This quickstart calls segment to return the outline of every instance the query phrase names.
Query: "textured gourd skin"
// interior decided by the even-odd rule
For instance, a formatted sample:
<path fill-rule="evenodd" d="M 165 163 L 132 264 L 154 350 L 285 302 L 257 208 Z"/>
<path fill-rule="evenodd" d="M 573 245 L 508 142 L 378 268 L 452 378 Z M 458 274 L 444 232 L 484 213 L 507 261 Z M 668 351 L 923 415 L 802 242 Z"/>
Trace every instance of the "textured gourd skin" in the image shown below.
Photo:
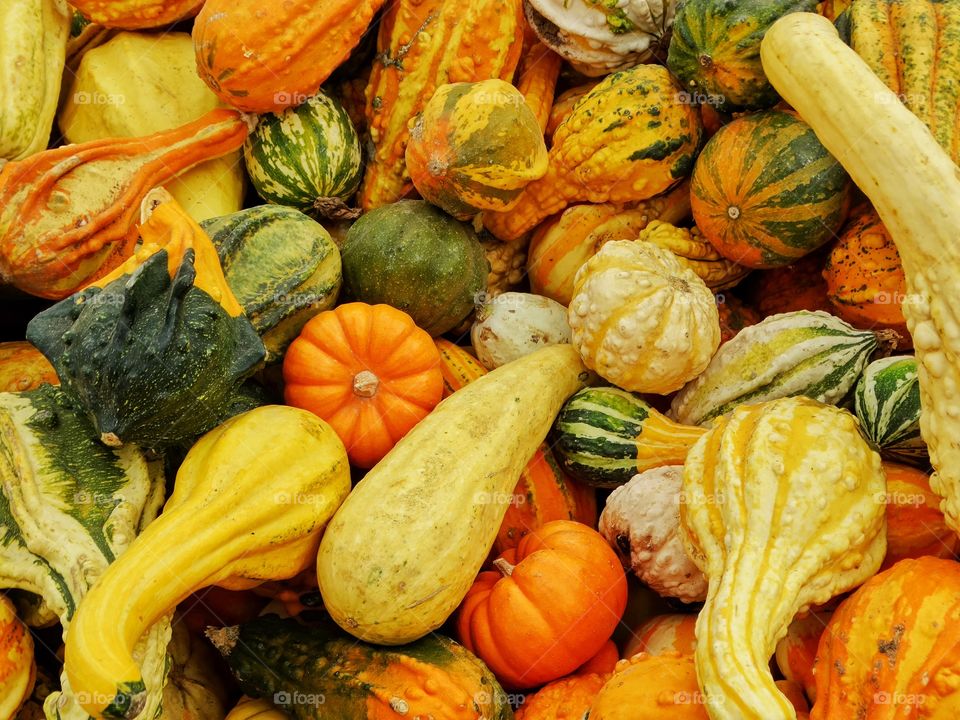
<path fill-rule="evenodd" d="M 163 514 L 132 542 L 128 552 L 109 567 L 78 609 L 66 637 L 65 671 L 85 710 L 92 715 L 116 711 L 116 717 L 133 717 L 141 695 L 140 671 L 129 650 L 148 626 L 195 590 L 213 584 L 240 589 L 268 580 L 291 577 L 311 565 L 323 527 L 350 490 L 349 470 L 344 447 L 330 427 L 307 411 L 281 406 L 264 406 L 235 417 L 203 436 L 186 456 Z"/>
<path fill-rule="evenodd" d="M 0 171 L 0 278 L 24 291 L 45 298 L 62 299 L 118 266 L 132 253 L 137 237 L 136 218 L 141 200 L 154 187 L 199 162 L 224 155 L 239 148 L 248 133 L 248 123 L 238 112 L 220 109 L 212 111 L 200 119 L 176 129 L 140 138 L 99 140 L 45 151 L 22 161 L 7 163 Z M 114 180 L 110 183 L 101 182 L 105 173 Z"/>
<path fill-rule="evenodd" d="M 689 267 L 713 290 L 722 290 L 736 285 L 749 273 L 750 269 L 724 258 L 704 238 L 701 232 L 697 229 L 690 230 L 673 226 L 667 222 L 655 220 L 640 232 L 637 239 L 644 242 L 651 242 L 674 253 L 682 263 Z"/>
<path fill-rule="evenodd" d="M 455 609 L 470 587 L 497 534 L 521 470 L 544 439 L 557 412 L 567 397 L 578 389 L 585 370 L 576 351 L 569 344 L 547 347 L 491 372 L 451 395 L 402 439 L 384 459 L 359 482 L 324 534 L 317 562 L 319 583 L 326 607 L 335 621 L 356 637 L 380 644 L 401 644 L 418 638 L 440 626 Z"/>
<path fill-rule="evenodd" d="M 655 656 L 644 653 L 620 661 L 613 675 L 601 690 L 590 709 L 589 720 L 660 720 L 667 717 L 673 720 L 709 720 L 704 705 L 704 697 L 697 684 L 697 675 L 693 657 L 673 652 Z"/>
<path fill-rule="evenodd" d="M 778 102 L 778 94 L 765 77 L 760 57 L 760 42 L 772 23 L 784 14 L 813 10 L 816 6 L 816 0 L 752 0 L 733 2 L 726 0 L 685 0 L 678 10 L 668 54 L 668 66 L 689 92 L 700 97 L 699 101 L 725 112 L 770 108 Z"/>
<path fill-rule="evenodd" d="M 837 403 L 850 391 L 878 344 L 876 333 L 859 330 L 824 312 L 797 311 L 773 316 L 744 329 L 721 347 L 704 371 L 682 389 L 671 402 L 670 417 L 675 421 L 689 425 L 705 425 L 742 403 L 764 401 L 794 395 L 805 395 L 825 403 Z"/>
<path fill-rule="evenodd" d="M 95 23 L 108 27 L 131 29 L 152 28 L 170 24 L 195 14 L 202 4 L 204 0 L 73 0 L 72 4 L 85 16 Z"/>
<path fill-rule="evenodd" d="M 659 220 L 669 223 L 679 222 L 690 215 L 689 186 L 682 183 L 664 195 L 634 204 L 627 210 L 609 203 L 574 205 L 540 224 L 532 234 L 528 253 L 527 272 L 533 292 L 549 297 L 564 305 L 569 305 L 573 292 L 575 276 L 580 267 L 595 254 L 606 241 L 617 239 L 634 239 L 647 225 Z"/>
<path fill-rule="evenodd" d="M 193 121 L 219 106 L 219 100 L 197 76 L 192 40 L 188 33 L 174 32 L 158 35 L 150 33 L 118 32 L 115 36 L 95 47 L 87 47 L 72 74 L 68 74 L 67 93 L 58 117 L 58 124 L 66 140 L 73 143 L 84 143 L 105 138 L 132 137 L 169 130 Z M 194 219 L 201 220 L 238 211 L 243 207 L 245 184 L 240 152 L 235 151 L 221 157 L 209 160 L 182 172 L 165 183 L 165 187 Z"/>
<path fill-rule="evenodd" d="M 858 585 L 878 571 L 885 552 L 885 479 L 878 456 L 863 440 L 852 414 L 802 397 L 741 406 L 715 421 L 713 428 L 692 448 L 684 468 L 680 531 L 687 551 L 708 577 L 708 596 L 697 622 L 696 671 L 712 720 L 794 720 L 796 711 L 774 684 L 768 665 L 777 644 L 796 615 Z"/>
<path fill-rule="evenodd" d="M 536 350 L 543 346 L 570 342 L 570 330 L 567 320 L 567 308 L 548 298 L 531 293 L 509 292 L 485 300 L 476 311 L 470 333 L 471 344 L 478 358 L 484 366 L 491 370 Z"/>
<path fill-rule="evenodd" d="M 508 699 L 490 671 L 466 649 L 442 635 L 433 635 L 405 646 L 386 648 L 359 643 L 328 622 L 304 626 L 295 620 L 266 616 L 234 628 L 209 633 L 243 690 L 271 700 L 296 720 L 313 720 L 317 718 L 388 720 L 401 717 L 443 720 L 513 720 Z"/>
<path fill-rule="evenodd" d="M 944 500 L 943 509 L 951 528 L 960 529 L 960 445 L 955 441 L 959 431 L 955 411 L 960 399 L 960 306 L 952 293 L 960 273 L 960 253 L 952 229 L 960 226 L 960 180 L 950 156 L 938 145 L 926 128 L 840 39 L 826 18 L 798 14 L 785 18 L 771 29 L 762 49 L 766 73 L 785 98 L 814 127 L 825 146 L 848 169 L 854 181 L 870 199 L 897 246 L 907 279 L 907 298 L 902 307 L 918 358 L 922 405 L 921 428 L 936 472 L 930 485 Z M 842 114 L 842 121 L 835 120 L 834 112 Z"/>
<path fill-rule="evenodd" d="M 952 3 L 933 0 L 914 0 L 910 2 L 896 2 L 892 0 L 860 0 L 850 4 L 850 45 L 871 69 L 930 130 L 941 146 L 956 162 L 960 161 L 960 121 L 957 117 L 956 107 L 960 98 L 960 51 L 957 44 L 957 34 L 960 30 L 960 10 Z"/>
<path fill-rule="evenodd" d="M 952 559 L 960 546 L 960 538 L 947 526 L 939 506 L 939 499 L 931 490 L 927 473 L 920 469 L 884 460 L 883 464 L 887 480 L 887 551 L 882 568 L 887 569 L 905 558 L 920 558 L 926 556 Z"/>
<path fill-rule="evenodd" d="M 578 271 L 568 314 L 574 344 L 583 356 L 585 364 L 610 382 L 630 391 L 665 394 L 677 390 L 706 368 L 720 341 L 719 319 L 714 296 L 701 279 L 670 252 L 650 243 L 613 241 L 608 243 Z"/>
<path fill-rule="evenodd" d="M 943 719 L 956 716 L 949 712 L 939 713 L 954 702 L 960 668 L 959 607 L 957 599 L 960 588 L 960 566 L 953 560 L 926 557 L 913 560 L 904 560 L 869 580 L 836 610 L 820 641 L 815 671 L 816 699 L 810 720 L 859 717 L 868 720 L 893 717 L 932 718 Z"/>
<path fill-rule="evenodd" d="M 485 213 L 484 224 L 491 233 L 505 241 L 516 240 L 543 220 L 574 202 L 625 203 L 647 200 L 668 191 L 691 173 L 695 154 L 700 148 L 703 130 L 698 106 L 677 101 L 678 87 L 666 69 L 657 65 L 641 65 L 609 76 L 577 103 L 570 115 L 555 131 L 549 155 L 549 167 L 545 176 L 526 187 L 517 204 L 507 213 Z"/>
<path fill-rule="evenodd" d="M 368 162 L 360 197 L 361 206 L 366 211 L 403 198 L 412 189 L 404 160 L 411 120 L 418 115 L 439 86 L 449 83 L 472 82 L 496 78 L 510 82 L 518 65 L 523 47 L 524 23 L 521 0 L 475 0 L 467 4 L 454 0 L 400 0 L 388 5 L 380 21 L 377 52 L 366 93 L 366 115 L 375 153 Z"/>
<path fill-rule="evenodd" d="M 520 92 L 510 84 L 496 78 L 473 83 L 441 84 L 418 116 L 411 130 L 405 157 L 407 170 L 414 185 L 422 197 L 460 220 L 467 220 L 481 210 L 505 211 L 511 208 L 526 185 L 542 177 L 547 171 L 547 150 L 538 120 Z"/>
<path fill-rule="evenodd" d="M 0 596 L 0 718 L 14 718 L 23 701 L 29 697 L 33 689 L 36 670 L 34 658 L 34 646 L 32 637 L 26 627 L 18 618 L 13 604 L 4 596 Z"/>
<path fill-rule="evenodd" d="M 299 105 L 316 92 L 334 69 L 344 61 L 363 35 L 384 0 L 336 0 L 332 2 L 316 3 L 309 0 L 294 0 L 268 9 L 258 0 L 207 0 L 194 23 L 193 34 L 198 74 L 225 103 L 242 110 L 259 113 L 272 112 Z"/>
<path fill-rule="evenodd" d="M 525 36 L 522 56 L 516 71 L 516 85 L 536 119 L 542 135 L 546 130 L 554 103 L 556 88 L 562 65 L 562 58 L 541 42 L 529 27 Z"/>
<path fill-rule="evenodd" d="M 528 695 L 515 714 L 516 720 L 573 720 L 583 717 L 590 708 L 597 695 L 608 679 L 608 675 L 591 673 L 589 674 L 575 674 L 548 684 L 533 695 Z"/>
<path fill-rule="evenodd" d="M 216 664 L 216 655 L 203 638 L 193 634 L 179 615 L 173 625 L 172 636 L 167 649 L 170 665 L 170 669 L 164 691 L 162 710 L 165 717 L 178 718 L 185 720 L 223 720 L 227 708 L 228 688 Z"/>
<path fill-rule="evenodd" d="M 35 389 L 45 383 L 58 386 L 59 380 L 53 367 L 39 351 L 29 343 L 24 341 L 0 342 L 0 392 L 22 392 Z"/>
<path fill-rule="evenodd" d="M 8 0 L 0 5 L 0 27 L 4 28 L 3 41 L 0 45 L 0 166 L 6 160 L 20 160 L 46 148 L 57 107 L 70 24 L 71 14 L 65 0 Z"/>

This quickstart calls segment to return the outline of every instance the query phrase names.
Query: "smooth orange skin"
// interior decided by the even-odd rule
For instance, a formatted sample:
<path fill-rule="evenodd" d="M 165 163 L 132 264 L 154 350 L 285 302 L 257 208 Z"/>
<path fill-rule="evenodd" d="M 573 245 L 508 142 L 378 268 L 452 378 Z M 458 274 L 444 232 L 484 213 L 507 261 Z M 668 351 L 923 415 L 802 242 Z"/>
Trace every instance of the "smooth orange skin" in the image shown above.
<path fill-rule="evenodd" d="M 549 523 L 524 537 L 516 549 L 506 552 L 501 558 L 515 566 L 510 577 L 496 571 L 482 572 L 461 605 L 457 620 L 458 633 L 464 645 L 487 663 L 503 685 L 512 688 L 530 688 L 556 679 L 570 673 L 597 653 L 613 633 L 626 607 L 627 587 L 625 575 L 616 555 L 598 532 L 580 523 L 561 520 Z"/>
<path fill-rule="evenodd" d="M 616 671 L 598 695 L 590 711 L 590 720 L 700 720 L 709 720 L 705 707 L 705 700 L 698 685 L 693 656 L 670 653 L 657 656 L 641 653 L 619 663 Z"/>
<path fill-rule="evenodd" d="M 515 715 L 515 720 L 581 720 L 608 679 L 609 673 L 603 674 L 577 674 L 566 677 L 548 684 L 535 694 L 528 696 Z"/>
<path fill-rule="evenodd" d="M 638 628 L 625 648 L 624 657 L 628 658 L 642 652 L 651 655 L 662 655 L 666 653 L 677 652 L 683 655 L 694 655 L 696 644 L 695 630 L 697 615 L 664 614 L 656 616 L 648 620 Z"/>
<path fill-rule="evenodd" d="M 881 570 L 885 570 L 904 559 L 925 557 L 952 558 L 960 548 L 960 538 L 946 524 L 944 516 L 939 507 L 940 498 L 931 490 L 928 473 L 913 467 L 884 460 L 883 465 L 887 478 L 887 552 Z"/>
<path fill-rule="evenodd" d="M 351 464 L 361 468 L 371 468 L 418 422 L 438 404 L 443 394 L 443 378 L 439 367 L 440 357 L 432 338 L 415 324 L 408 314 L 390 306 L 349 303 L 319 314 L 310 320 L 288 350 L 283 363 L 285 404 L 309 410 L 329 423 L 345 445 Z M 364 371 L 372 372 L 380 381 L 372 397 L 362 397 L 354 391 L 355 376 Z"/>
<path fill-rule="evenodd" d="M 580 675 L 587 674 L 597 674 L 602 675 L 612 673 L 620 659 L 620 655 L 616 645 L 612 640 L 608 640 L 595 655 L 577 669 L 574 674 Z"/>

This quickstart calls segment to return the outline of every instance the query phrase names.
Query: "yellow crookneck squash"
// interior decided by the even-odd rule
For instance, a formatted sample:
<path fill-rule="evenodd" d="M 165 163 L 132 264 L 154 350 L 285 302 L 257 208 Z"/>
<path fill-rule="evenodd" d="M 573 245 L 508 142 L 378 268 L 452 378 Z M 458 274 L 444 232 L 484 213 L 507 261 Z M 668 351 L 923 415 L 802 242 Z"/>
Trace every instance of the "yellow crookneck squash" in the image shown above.
<path fill-rule="evenodd" d="M 864 582 L 879 569 L 885 553 L 885 479 L 880 459 L 861 436 L 856 419 L 848 412 L 801 396 L 742 406 L 719 418 L 689 453 L 684 469 L 680 511 L 680 533 L 687 552 L 708 578 L 708 595 L 697 621 L 696 669 L 711 720 L 795 720 L 795 708 L 776 686 L 768 664 L 794 616 Z"/>
<path fill-rule="evenodd" d="M 960 171 L 926 126 L 898 98 L 855 52 L 843 44 L 831 22 L 819 15 L 799 13 L 783 17 L 768 32 L 761 47 L 765 73 L 782 96 L 813 128 L 822 142 L 872 202 L 898 249 L 905 273 L 907 294 L 901 307 L 915 345 L 923 411 L 920 424 L 935 472 L 930 485 L 944 500 L 942 507 L 950 527 L 960 531 L 960 390 L 960 246 L 956 237 L 960 222 Z"/>
<path fill-rule="evenodd" d="M 350 489 L 349 469 L 344 445 L 328 425 L 309 412 L 285 406 L 264 406 L 234 417 L 202 437 L 189 452 L 177 474 L 175 487 L 160 517 L 132 542 L 128 551 L 110 566 L 79 605 L 66 636 L 65 672 L 83 708 L 94 717 L 135 718 L 145 698 L 143 679 L 130 650 L 146 629 L 195 590 L 214 584 L 231 589 L 246 589 L 264 581 L 289 578 L 313 564 L 322 530 Z"/>

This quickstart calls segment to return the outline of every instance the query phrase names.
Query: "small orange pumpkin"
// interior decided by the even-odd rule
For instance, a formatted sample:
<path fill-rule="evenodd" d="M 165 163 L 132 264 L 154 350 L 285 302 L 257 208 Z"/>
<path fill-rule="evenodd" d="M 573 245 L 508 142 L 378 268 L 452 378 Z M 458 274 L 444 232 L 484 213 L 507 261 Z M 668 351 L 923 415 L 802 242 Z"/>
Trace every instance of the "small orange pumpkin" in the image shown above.
<path fill-rule="evenodd" d="M 608 640 L 595 655 L 577 669 L 574 673 L 580 675 L 586 674 L 588 675 L 593 674 L 608 675 L 612 673 L 620 659 L 620 655 L 616 645 L 612 640 Z"/>
<path fill-rule="evenodd" d="M 606 642 L 619 622 L 626 606 L 627 594 L 626 578 L 617 556 L 598 532 L 580 523 L 562 520 L 549 523 L 524 537 L 518 546 L 495 561 L 496 570 L 481 573 L 462 603 L 457 620 L 458 633 L 464 645 L 483 660 L 506 687 L 529 688 L 563 677 L 594 656 Z"/>
<path fill-rule="evenodd" d="M 824 251 L 818 251 L 805 256 L 798 261 L 787 266 L 753 273 L 747 282 L 750 288 L 750 292 L 747 298 L 758 311 L 762 317 L 801 310 L 834 312 L 827 296 L 827 285 L 822 275 L 822 271 L 825 258 Z"/>
<path fill-rule="evenodd" d="M 579 720 L 586 716 L 598 694 L 609 678 L 608 674 L 577 674 L 549 683 L 535 694 L 527 697 L 516 713 L 515 720 Z"/>
<path fill-rule="evenodd" d="M 941 498 L 932 491 L 928 474 L 920 469 L 884 460 L 883 465 L 887 480 L 886 516 L 887 520 L 887 551 L 881 571 L 904 559 L 928 556 L 951 559 L 960 548 L 960 537 L 949 528 L 940 509 Z"/>
<path fill-rule="evenodd" d="M 288 350 L 283 365 L 286 404 L 312 411 L 331 425 L 345 445 L 351 463 L 362 468 L 372 467 L 417 423 L 439 403 L 443 392 L 439 353 L 430 335 L 416 326 L 408 314 L 391 306 L 350 303 L 319 314 L 310 320 Z"/>
<path fill-rule="evenodd" d="M 657 656 L 641 653 L 620 662 L 614 674 L 600 692 L 590 710 L 590 720 L 661 720 L 665 718 L 672 720 L 709 720 L 705 707 L 705 701 L 698 685 L 694 660 L 693 656 L 672 652 Z"/>
<path fill-rule="evenodd" d="M 59 385 L 59 380 L 55 370 L 43 354 L 32 345 L 25 341 L 0 343 L 0 392 L 20 392 L 34 389 L 45 383 L 53 385 Z"/>

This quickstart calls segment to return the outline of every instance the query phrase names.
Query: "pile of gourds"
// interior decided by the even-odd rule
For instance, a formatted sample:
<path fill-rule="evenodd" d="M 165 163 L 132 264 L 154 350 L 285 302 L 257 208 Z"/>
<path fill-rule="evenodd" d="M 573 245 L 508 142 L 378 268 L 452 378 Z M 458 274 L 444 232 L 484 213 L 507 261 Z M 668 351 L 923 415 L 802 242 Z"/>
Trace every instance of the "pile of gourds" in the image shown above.
<path fill-rule="evenodd" d="M 0 8 L 0 294 L 31 309 L 0 349 L 0 720 L 268 720 L 338 718 L 465 720 L 746 720 L 960 717 L 960 292 L 960 110 L 960 0 L 472 0 L 289 0 L 5 0 Z"/>

